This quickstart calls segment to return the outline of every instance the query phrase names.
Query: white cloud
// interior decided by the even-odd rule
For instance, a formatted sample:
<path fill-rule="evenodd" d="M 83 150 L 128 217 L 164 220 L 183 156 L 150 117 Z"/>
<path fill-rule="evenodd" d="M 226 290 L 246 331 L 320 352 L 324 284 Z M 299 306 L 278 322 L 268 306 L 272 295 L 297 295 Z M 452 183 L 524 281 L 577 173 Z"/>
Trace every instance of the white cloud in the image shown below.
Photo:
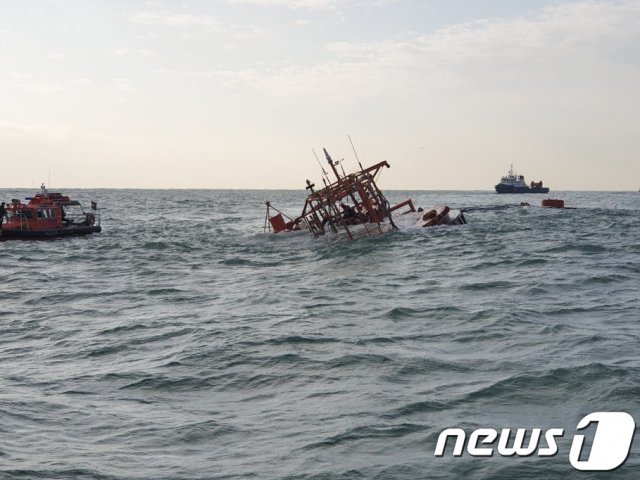
<path fill-rule="evenodd" d="M 229 3 L 238 3 L 251 4 L 263 6 L 281 6 L 294 9 L 323 9 L 340 6 L 345 6 L 354 3 L 352 0 L 229 0 Z"/>
<path fill-rule="evenodd" d="M 63 89 L 59 82 L 51 81 L 47 79 L 33 76 L 32 74 L 25 72 L 10 71 L 7 72 L 8 76 L 14 80 L 19 88 L 36 93 L 44 93 L 42 94 L 57 92 Z"/>
<path fill-rule="evenodd" d="M 90 35 L 92 27 L 70 37 L 49 35 L 58 42 L 17 45 L 16 54 L 8 58 L 0 81 L 6 87 L 4 120 L 36 119 L 42 126 L 0 125 L 0 138 L 17 158 L 136 158 L 141 170 L 157 164 L 157 153 L 176 156 L 197 171 L 207 158 L 234 158 L 214 185 L 297 186 L 296 160 L 281 161 L 280 177 L 266 170 L 250 179 L 241 173 L 260 170 L 240 167 L 235 158 L 261 159 L 260 165 L 271 165 L 308 150 L 308 144 L 347 132 L 369 149 L 369 158 L 403 159 L 395 164 L 388 177 L 396 187 L 447 188 L 482 188 L 495 184 L 495 178 L 514 158 L 523 172 L 542 178 L 554 188 L 606 188 L 597 181 L 609 172 L 627 171 L 630 179 L 636 173 L 638 111 L 640 111 L 640 1 L 558 2 L 555 7 L 511 18 L 479 19 L 434 31 L 407 32 L 407 4 L 357 17 L 363 23 L 349 31 L 330 22 L 342 14 L 351 21 L 360 10 L 349 10 L 369 2 L 355 0 L 235 0 L 246 5 L 242 8 L 214 8 L 215 2 L 146 2 L 137 7 L 146 11 L 125 10 L 125 25 L 105 25 L 107 35 Z M 46 61 L 47 55 L 67 49 L 71 37 L 87 42 L 62 63 Z M 108 134 L 108 138 L 83 142 L 79 131 L 86 129 Z M 607 185 L 615 189 L 632 181 L 610 172 Z M 259 26 L 237 25 L 245 20 L 274 26 L 273 36 Z M 438 7 L 434 22 L 452 14 L 452 7 Z M 96 180 L 96 184 L 121 184 L 117 174 Z M 159 118 L 155 108 L 146 108 L 158 100 L 168 115 Z M 183 154 L 182 145 L 192 146 L 200 161 Z M 313 27 L 306 28 L 293 25 L 299 19 L 312 21 Z M 377 29 L 387 13 L 393 13 L 393 22 Z M 101 178 L 111 169 L 96 162 Z M 167 172 L 166 184 L 176 180 Z"/>
<path fill-rule="evenodd" d="M 10 71 L 6 71 L 7 75 L 16 80 L 22 81 L 25 80 L 30 80 L 33 78 L 32 75 L 26 72 Z"/>
<path fill-rule="evenodd" d="M 580 52 L 590 52 L 598 56 L 612 46 L 633 46 L 633 42 L 640 38 L 640 31 L 636 28 L 640 21 L 640 2 L 634 1 L 614 4 L 582 3 L 549 8 L 541 15 L 533 18 L 524 18 L 474 21 L 441 29 L 432 34 L 409 34 L 406 39 L 366 43 L 333 43 L 326 47 L 340 57 L 366 59 L 387 63 L 402 64 L 422 57 L 431 63 L 441 65 L 457 64 L 472 61 L 527 59 L 537 55 L 551 57 Z"/>
<path fill-rule="evenodd" d="M 52 60 L 61 60 L 66 58 L 67 56 L 67 54 L 60 52 L 54 52 L 56 53 L 49 54 L 47 57 L 47 59 Z"/>
<path fill-rule="evenodd" d="M 158 53 L 150 50 L 142 49 L 120 48 L 113 48 L 112 53 L 117 56 L 138 55 L 145 57 L 154 57 L 158 55 Z"/>
<path fill-rule="evenodd" d="M 116 90 L 126 93 L 131 93 L 135 91 L 135 88 L 131 86 L 127 80 L 123 78 L 114 78 L 112 83 Z"/>
<path fill-rule="evenodd" d="M 595 69 L 592 75 L 597 76 L 599 67 L 611 64 L 623 69 L 629 61 L 639 62 L 637 54 L 640 43 L 640 2 L 635 0 L 615 3 L 576 3 L 548 8 L 536 16 L 471 22 L 444 28 L 429 34 L 409 34 L 400 39 L 356 43 L 340 42 L 328 44 L 326 48 L 334 56 L 332 60 L 303 65 L 288 64 L 230 70 L 191 72 L 193 75 L 230 88 L 243 88 L 260 95 L 289 99 L 316 101 L 330 96 L 373 97 L 393 89 L 401 91 L 409 87 L 427 90 L 456 87 L 476 88 L 479 83 L 503 85 L 503 79 L 517 77 L 526 83 L 545 76 L 555 76 L 560 84 L 564 74 L 570 81 L 588 66 Z"/>
<path fill-rule="evenodd" d="M 69 83 L 75 86 L 91 85 L 93 82 L 87 78 L 85 77 L 80 77 L 76 78 L 70 78 Z"/>
<path fill-rule="evenodd" d="M 137 12 L 129 17 L 134 22 L 146 25 L 160 25 L 181 28 L 203 27 L 212 31 L 224 31 L 224 24 L 214 17 L 206 15 L 182 14 L 173 13 L 168 11 L 147 11 L 143 12 Z"/>
<path fill-rule="evenodd" d="M 0 124 L 0 138 L 5 141 L 25 141 L 37 139 L 48 144 L 53 143 L 60 143 L 67 142 L 70 136 L 71 126 L 63 124 L 40 125 L 1 121 Z"/>
<path fill-rule="evenodd" d="M 275 6 L 284 7 L 292 9 L 331 9 L 345 7 L 351 7 L 360 5 L 369 6 L 377 5 L 386 3 L 390 3 L 397 0 L 371 0 L 367 1 L 359 0 L 228 0 L 229 3 L 237 3 L 250 4 L 264 6 Z"/>
<path fill-rule="evenodd" d="M 238 25 L 223 22 L 216 17 L 209 15 L 185 13 L 176 13 L 169 11 L 146 11 L 134 13 L 130 17 L 130 21 L 149 26 L 160 26 L 186 30 L 200 29 L 202 31 L 232 38 L 237 40 L 265 36 L 269 33 L 265 28 L 254 25 Z"/>

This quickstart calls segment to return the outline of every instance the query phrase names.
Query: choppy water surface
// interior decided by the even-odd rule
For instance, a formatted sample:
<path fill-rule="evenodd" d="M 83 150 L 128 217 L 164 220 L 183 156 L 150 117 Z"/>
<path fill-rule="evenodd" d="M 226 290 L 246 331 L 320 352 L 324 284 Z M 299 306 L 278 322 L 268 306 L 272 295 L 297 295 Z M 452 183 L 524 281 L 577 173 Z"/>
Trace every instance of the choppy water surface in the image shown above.
<path fill-rule="evenodd" d="M 466 227 L 407 229 L 383 237 L 350 242 L 301 234 L 263 235 L 264 199 L 294 214 L 300 210 L 301 192 L 225 191 L 96 191 L 66 191 L 84 202 L 98 200 L 105 232 L 90 237 L 41 242 L 0 242 L 0 478 L 86 479 L 353 478 L 584 478 L 568 464 L 570 436 L 559 441 L 560 453 L 553 458 L 476 458 L 433 455 L 438 434 L 447 427 L 563 427 L 573 436 L 579 418 L 599 410 L 627 411 L 640 420 L 640 219 L 640 193 L 556 193 L 576 210 L 550 210 L 537 207 L 470 211 Z M 542 197 L 458 192 L 389 192 L 391 201 L 411 195 L 419 206 L 470 207 L 528 202 L 538 205 Z M 628 462 L 610 476 L 638 479 L 640 442 L 636 441 Z M 3 190 L 2 200 L 34 192 Z"/>

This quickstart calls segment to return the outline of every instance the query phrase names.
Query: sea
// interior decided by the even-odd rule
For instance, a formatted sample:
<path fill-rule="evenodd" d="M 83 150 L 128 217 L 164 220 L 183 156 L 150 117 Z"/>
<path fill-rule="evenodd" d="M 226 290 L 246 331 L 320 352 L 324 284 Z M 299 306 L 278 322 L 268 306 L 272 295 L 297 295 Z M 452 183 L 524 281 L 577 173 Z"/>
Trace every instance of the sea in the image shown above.
<path fill-rule="evenodd" d="M 447 205 L 466 211 L 467 225 L 421 229 L 399 219 L 399 232 L 351 241 L 339 236 L 314 237 L 307 233 L 265 234 L 265 200 L 292 216 L 300 213 L 304 191 L 210 190 L 67 190 L 63 191 L 85 204 L 96 200 L 103 232 L 92 236 L 44 241 L 8 241 L 0 243 L 0 479 L 163 480 L 245 479 L 463 479 L 640 478 L 640 444 L 637 431 L 626 463 L 611 472 L 583 472 L 571 465 L 569 452 L 577 434 L 598 436 L 596 423 L 579 431 L 578 422 L 593 412 L 625 412 L 640 422 L 640 192 L 551 192 L 571 209 L 541 209 L 542 196 L 453 191 L 387 191 L 391 203 L 411 197 L 417 206 Z M 502 456 L 497 450 L 498 439 L 490 447 L 491 457 L 468 454 L 470 435 L 478 428 L 518 430 L 563 429 L 554 455 Z M 460 455 L 454 455 L 452 438 L 442 456 L 434 455 L 439 435 L 448 428 L 462 429 L 468 441 Z M 34 191 L 2 189 L 2 201 L 29 196 Z"/>

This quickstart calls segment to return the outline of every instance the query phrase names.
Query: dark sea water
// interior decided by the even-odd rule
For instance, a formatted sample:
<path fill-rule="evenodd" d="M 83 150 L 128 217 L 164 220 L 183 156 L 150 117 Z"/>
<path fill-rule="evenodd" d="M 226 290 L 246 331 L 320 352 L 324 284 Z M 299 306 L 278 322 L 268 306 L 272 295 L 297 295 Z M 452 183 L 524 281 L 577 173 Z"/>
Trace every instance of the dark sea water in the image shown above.
<path fill-rule="evenodd" d="M 262 233 L 265 199 L 291 214 L 298 213 L 304 193 L 279 191 L 202 191 L 68 190 L 84 204 L 96 199 L 101 207 L 103 234 L 44 242 L 0 242 L 0 479 L 224 479 L 611 478 L 640 478 L 640 442 L 637 437 L 626 465 L 608 474 L 580 473 L 569 464 L 569 449 L 579 419 L 594 411 L 626 411 L 640 422 L 640 193 L 553 192 L 576 209 L 556 210 L 538 208 L 542 195 L 496 195 L 488 192 L 388 192 L 392 202 L 411 196 L 419 206 L 467 207 L 468 225 L 427 229 L 409 228 L 381 237 L 350 242 L 334 238 L 313 238 L 307 234 L 275 235 Z M 565 428 L 557 456 L 520 458 L 455 456 L 433 457 L 438 434 L 446 428 Z M 532 208 L 476 209 L 496 205 L 514 205 L 528 200 Z M 2 201 L 35 192 L 1 190 Z"/>

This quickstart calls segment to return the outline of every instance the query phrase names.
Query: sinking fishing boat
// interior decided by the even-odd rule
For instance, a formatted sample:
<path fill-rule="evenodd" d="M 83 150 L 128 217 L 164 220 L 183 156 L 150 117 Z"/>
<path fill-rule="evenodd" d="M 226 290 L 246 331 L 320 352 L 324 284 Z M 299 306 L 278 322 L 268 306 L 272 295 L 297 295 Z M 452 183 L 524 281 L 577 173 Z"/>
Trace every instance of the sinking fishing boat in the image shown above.
<path fill-rule="evenodd" d="M 59 193 L 49 192 L 42 184 L 41 192 L 32 197 L 27 197 L 28 203 L 24 203 L 17 199 L 13 199 L 10 204 L 4 206 L 6 213 L 1 219 L 0 240 L 21 239 L 46 239 L 67 236 L 77 236 L 101 232 L 100 219 L 95 202 L 92 202 L 92 212 L 85 212 L 79 202 Z"/>
<path fill-rule="evenodd" d="M 294 218 L 288 216 L 273 206 L 270 202 L 266 202 L 267 209 L 264 229 L 275 233 L 307 230 L 314 235 L 323 235 L 327 233 L 343 233 L 350 239 L 365 236 L 375 236 L 397 230 L 398 226 L 394 220 L 395 215 L 407 216 L 413 225 L 423 227 L 465 224 L 466 220 L 463 213 L 445 206 L 436 207 L 430 210 L 416 209 L 411 198 L 392 206 L 378 186 L 376 180 L 384 168 L 390 168 L 389 162 L 384 161 L 364 169 L 358 158 L 360 170 L 347 175 L 341 165 L 342 161 L 334 161 L 326 149 L 323 149 L 327 161 L 336 179 L 330 180 L 329 175 L 322 166 L 324 188 L 316 191 L 316 186 L 310 180 L 306 181 L 306 188 L 309 192 L 300 215 Z M 338 171 L 337 166 L 341 166 L 342 174 Z"/>

